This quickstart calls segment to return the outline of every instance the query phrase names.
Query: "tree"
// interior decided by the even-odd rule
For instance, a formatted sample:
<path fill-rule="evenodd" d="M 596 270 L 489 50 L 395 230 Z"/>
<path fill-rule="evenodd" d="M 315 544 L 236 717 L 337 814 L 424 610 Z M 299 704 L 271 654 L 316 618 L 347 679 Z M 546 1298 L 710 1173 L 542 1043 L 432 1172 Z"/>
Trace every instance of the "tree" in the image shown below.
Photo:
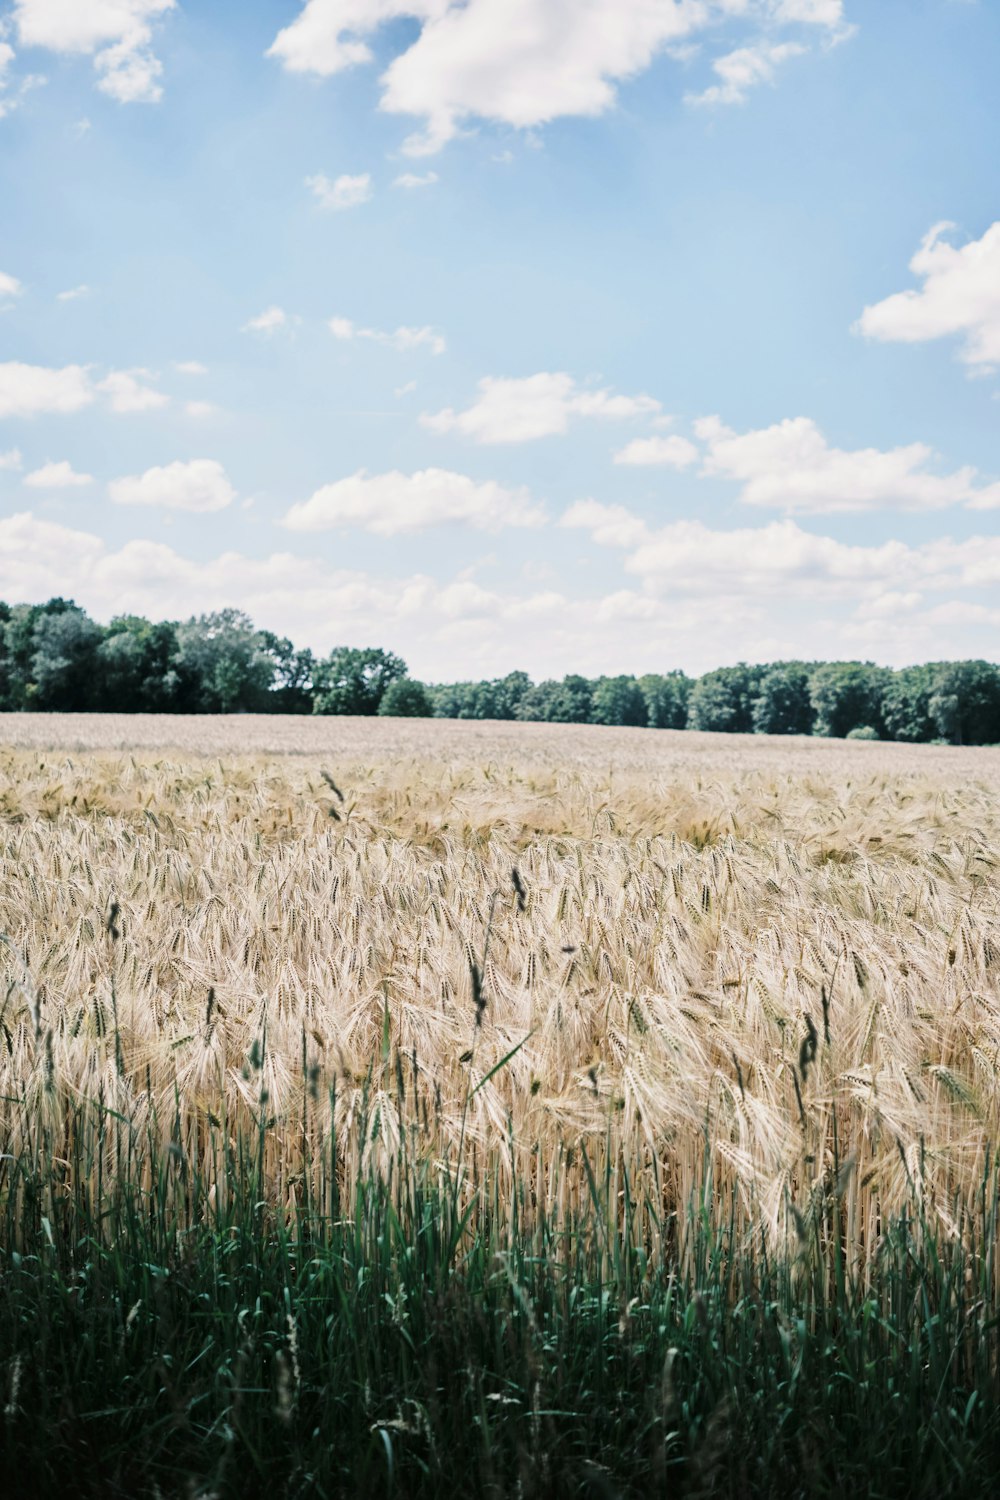
<path fill-rule="evenodd" d="M 377 713 L 384 694 L 392 682 L 406 675 L 406 664 L 401 658 L 380 648 L 360 648 L 340 647 L 334 649 L 326 659 L 316 664 L 314 678 L 315 686 L 313 713 L 325 715 L 373 715 Z"/>
<path fill-rule="evenodd" d="M 882 709 L 882 698 L 890 673 L 869 663 L 855 662 L 822 663 L 813 671 L 810 682 L 810 694 L 816 717 L 814 733 L 822 736 L 845 737 L 852 728 L 870 725 L 881 737 L 886 733 Z"/>
<path fill-rule="evenodd" d="M 432 717 L 434 713 L 432 701 L 424 684 L 408 677 L 402 677 L 391 682 L 383 695 L 377 711 L 380 716 L 409 717 Z"/>
<path fill-rule="evenodd" d="M 688 702 L 693 683 L 682 671 L 672 671 L 664 675 L 648 674 L 639 678 L 639 686 L 646 701 L 648 726 L 655 728 L 683 729 L 687 726 Z"/>
<path fill-rule="evenodd" d="M 517 717 L 524 720 L 570 723 L 586 722 L 590 720 L 592 701 L 592 685 L 588 679 L 571 673 L 559 681 L 548 679 L 534 686 L 523 697 L 518 709 Z"/>
<path fill-rule="evenodd" d="M 190 697 L 192 711 L 206 713 L 259 711 L 265 709 L 274 674 L 274 663 L 267 651 L 262 637 L 246 614 L 232 607 L 215 613 L 202 615 L 177 626 L 177 650 L 173 664 Z"/>
<path fill-rule="evenodd" d="M 927 742 L 938 733 L 930 708 L 930 701 L 934 686 L 934 670 L 927 666 L 913 666 L 890 673 L 884 685 L 882 699 L 882 709 L 886 735 L 893 740 L 909 742 Z"/>
<path fill-rule="evenodd" d="M 648 722 L 648 711 L 645 697 L 635 677 L 624 676 L 602 677 L 594 684 L 591 707 L 591 721 L 597 724 L 644 727 Z"/>
<path fill-rule="evenodd" d="M 933 686 L 928 705 L 938 736 L 955 744 L 991 744 L 1000 742 L 1000 670 L 992 664 L 982 660 L 935 664 L 931 669 Z"/>
<path fill-rule="evenodd" d="M 752 708 L 753 729 L 756 733 L 779 734 L 810 734 L 813 728 L 814 712 L 810 696 L 808 671 L 798 663 L 776 663 L 765 670 L 760 680 Z"/>
<path fill-rule="evenodd" d="M 78 606 L 69 603 L 64 609 L 43 612 L 35 620 L 31 638 L 32 648 L 28 706 L 42 710 L 83 711 L 96 707 L 97 655 L 103 632 Z"/>
<path fill-rule="evenodd" d="M 270 631 L 260 631 L 259 635 L 262 649 L 272 662 L 273 676 L 266 706 L 269 712 L 295 714 L 313 712 L 313 678 L 316 664 L 313 654 L 308 648 L 297 650 L 288 638 L 279 637 Z"/>
<path fill-rule="evenodd" d="M 688 707 L 688 728 L 721 732 L 751 732 L 753 728 L 753 705 L 761 670 L 741 663 L 734 667 L 719 668 L 704 675 L 696 682 L 691 692 Z"/>
<path fill-rule="evenodd" d="M 3 625 L 3 672 L 5 687 L 6 707 L 12 710 L 31 710 L 39 707 L 36 677 L 37 631 L 41 622 L 48 617 L 70 612 L 83 614 L 73 602 L 55 596 L 44 604 L 5 606 L 7 613 Z"/>
<path fill-rule="evenodd" d="M 107 712 L 143 712 L 158 713 L 175 711 L 182 693 L 182 678 L 175 665 L 178 651 L 177 628 L 172 622 L 152 623 L 139 615 L 115 617 L 108 626 L 97 652 L 98 688 L 100 707 Z"/>

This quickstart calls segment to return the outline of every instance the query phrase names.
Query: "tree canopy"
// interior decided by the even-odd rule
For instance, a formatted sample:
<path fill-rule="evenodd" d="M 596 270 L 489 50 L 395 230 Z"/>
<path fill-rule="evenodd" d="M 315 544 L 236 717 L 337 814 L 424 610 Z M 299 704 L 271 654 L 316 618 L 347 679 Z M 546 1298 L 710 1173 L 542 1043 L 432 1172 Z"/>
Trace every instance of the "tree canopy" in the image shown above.
<path fill-rule="evenodd" d="M 72 601 L 57 597 L 40 604 L 0 604 L 0 711 L 74 711 L 172 713 L 301 713 L 539 721 L 751 733 L 873 736 L 907 742 L 1000 743 L 1000 667 L 985 660 L 928 663 L 892 670 L 863 661 L 738 663 L 692 678 L 676 668 L 637 677 L 623 674 L 591 678 L 577 674 L 535 682 L 522 670 L 492 679 L 435 684 L 415 681 L 401 657 L 380 647 L 339 646 L 323 658 L 255 625 L 244 612 L 231 608 L 178 621 L 151 621 L 139 615 L 118 616 L 102 626 Z"/>

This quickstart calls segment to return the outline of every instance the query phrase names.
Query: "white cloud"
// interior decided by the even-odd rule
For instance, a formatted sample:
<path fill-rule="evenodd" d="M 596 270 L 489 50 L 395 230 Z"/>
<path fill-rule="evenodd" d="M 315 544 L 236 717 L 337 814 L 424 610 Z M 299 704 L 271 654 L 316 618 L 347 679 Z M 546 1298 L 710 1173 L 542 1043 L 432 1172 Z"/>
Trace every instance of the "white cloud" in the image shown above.
<path fill-rule="evenodd" d="M 749 90 L 761 84 L 773 83 L 777 67 L 790 58 L 801 54 L 808 49 L 796 43 L 770 43 L 761 41 L 753 45 L 737 49 L 715 60 L 711 66 L 721 81 L 700 93 L 685 95 L 687 102 L 698 105 L 730 105 L 744 103 Z"/>
<path fill-rule="evenodd" d="M 884 341 L 921 342 L 951 335 L 964 335 L 960 358 L 976 373 L 989 373 L 1000 365 L 1000 221 L 994 222 L 979 239 L 956 248 L 945 236 L 956 227 L 948 222 L 938 223 L 926 234 L 909 267 L 924 282 L 920 290 L 906 289 L 864 309 L 856 327 L 864 336 Z"/>
<path fill-rule="evenodd" d="M 98 389 L 108 396 L 111 410 L 119 415 L 162 408 L 169 403 L 169 397 L 141 382 L 154 378 L 148 370 L 137 369 L 130 371 L 113 372 L 98 384 Z"/>
<path fill-rule="evenodd" d="M 152 23 L 176 7 L 176 0 L 16 0 L 12 14 L 21 45 L 92 56 L 100 89 L 121 102 L 156 102 L 163 96 L 159 80 L 163 67 L 151 49 Z"/>
<path fill-rule="evenodd" d="M 76 300 L 89 295 L 91 290 L 89 286 L 84 283 L 74 288 L 62 291 L 57 294 L 57 300 L 61 302 L 66 302 Z"/>
<path fill-rule="evenodd" d="M 99 394 L 106 396 L 110 410 L 118 415 L 160 408 L 168 404 L 169 397 L 142 382 L 154 378 L 148 370 L 113 371 L 96 383 L 92 378 L 90 366 L 75 365 L 53 368 L 8 361 L 0 364 L 0 417 L 30 417 L 42 414 L 71 414 L 93 404 Z"/>
<path fill-rule="evenodd" d="M 391 332 L 361 327 L 344 317 L 334 317 L 328 320 L 328 327 L 336 339 L 344 341 L 357 339 L 373 341 L 404 352 L 423 346 L 427 346 L 433 355 L 442 355 L 446 349 L 446 339 L 429 326 L 416 327 L 400 326 Z"/>
<path fill-rule="evenodd" d="M 654 437 L 643 439 L 635 439 L 614 455 L 615 464 L 637 466 L 653 465 L 682 469 L 693 463 L 699 457 L 699 450 L 691 441 L 678 435 L 673 435 L 666 437 Z"/>
<path fill-rule="evenodd" d="M 831 447 L 813 420 L 803 417 L 787 419 L 768 428 L 738 434 L 725 427 L 715 416 L 696 422 L 695 431 L 707 446 L 702 474 L 733 479 L 742 484 L 741 499 L 747 504 L 780 508 L 790 513 L 854 512 L 886 507 L 923 510 L 962 504 L 977 508 L 1000 507 L 1000 483 L 979 485 L 977 471 L 969 465 L 942 476 L 927 469 L 935 456 L 932 448 L 920 442 L 889 450 L 870 449 L 844 450 Z"/>
<path fill-rule="evenodd" d="M 424 119 L 425 130 L 409 138 L 403 149 L 415 157 L 435 151 L 457 134 L 467 120 L 478 117 L 521 128 L 535 127 L 563 116 L 597 116 L 615 105 L 616 84 L 644 71 L 658 54 L 733 14 L 769 26 L 813 24 L 842 31 L 842 7 L 837 0 L 624 0 L 408 0 L 308 0 L 297 18 L 279 33 L 269 52 L 289 70 L 327 76 L 374 59 L 367 39 L 382 25 L 404 16 L 422 24 L 415 40 L 392 60 L 382 76 L 381 109 Z M 787 55 L 778 44 L 760 43 L 756 78 Z"/>
<path fill-rule="evenodd" d="M 97 536 L 23 514 L 0 519 L 0 596 L 16 603 L 66 593 L 103 620 L 120 613 L 140 612 L 152 618 L 176 618 L 233 605 L 245 609 L 257 623 L 324 652 L 345 640 L 376 642 L 402 654 L 415 674 L 431 680 L 452 680 L 458 671 L 489 677 L 523 664 L 535 674 L 660 669 L 684 652 L 689 666 L 692 640 L 704 654 L 703 668 L 716 664 L 745 612 L 718 601 L 654 601 L 628 589 L 576 600 L 553 588 L 522 594 L 505 594 L 467 577 L 438 580 L 421 573 L 386 576 L 337 567 L 316 556 L 302 557 L 286 551 L 258 559 L 230 551 L 198 563 L 161 543 L 134 539 L 113 550 Z"/>
<path fill-rule="evenodd" d="M 18 471 L 22 466 L 22 453 L 16 448 L 0 452 L 0 471 Z"/>
<path fill-rule="evenodd" d="M 587 531 L 597 544 L 626 551 L 625 570 L 641 578 L 648 590 L 754 599 L 805 599 L 877 596 L 888 589 L 965 587 L 990 588 L 1000 584 L 1000 537 L 974 537 L 957 543 L 946 537 L 915 546 L 896 540 L 872 545 L 855 545 L 806 532 L 791 520 L 775 521 L 761 527 L 717 531 L 696 520 L 681 520 L 655 530 L 623 508 L 585 500 L 568 508 L 559 524 Z"/>
<path fill-rule="evenodd" d="M 8 297 L 15 297 L 21 294 L 23 290 L 22 284 L 18 279 L 11 275 L 0 271 L 0 299 Z"/>
<path fill-rule="evenodd" d="M 545 516 L 524 488 L 510 489 L 492 481 L 478 482 L 463 474 L 433 468 L 406 475 L 397 471 L 372 476 L 363 471 L 317 490 L 309 500 L 293 506 L 283 520 L 290 530 L 305 532 L 323 531 L 346 526 L 359 526 L 378 535 L 389 536 L 455 522 L 494 532 L 506 526 L 524 527 L 541 525 Z"/>
<path fill-rule="evenodd" d="M 323 210 L 339 211 L 363 204 L 371 199 L 373 195 L 371 175 L 366 173 L 356 175 L 342 174 L 333 181 L 321 172 L 305 178 L 306 185 L 311 190 Z"/>
<path fill-rule="evenodd" d="M 70 463 L 66 460 L 57 462 L 48 462 L 25 476 L 23 482 L 26 487 L 48 490 L 68 489 L 87 486 L 93 483 L 93 476 L 74 471 Z"/>
<path fill-rule="evenodd" d="M 0 33 L 0 120 L 12 111 L 16 103 L 8 97 L 4 97 L 10 65 L 14 60 L 15 56 L 14 49 L 2 39 L 2 33 Z"/>
<path fill-rule="evenodd" d="M 860 586 L 847 577 L 819 590 L 823 609 L 775 613 L 772 602 L 797 588 L 812 600 L 817 576 L 759 567 L 767 543 L 752 551 L 753 575 L 744 583 L 740 553 L 744 533 L 714 533 L 704 528 L 690 536 L 666 579 L 576 598 L 549 583 L 533 592 L 503 592 L 467 575 L 439 580 L 420 573 L 388 576 L 330 565 L 314 548 L 304 557 L 287 551 L 255 558 L 231 551 L 195 562 L 162 543 L 139 539 L 114 547 L 94 535 L 24 514 L 0 518 L 0 597 L 16 603 L 64 594 L 105 620 L 117 613 L 139 612 L 153 618 L 176 618 L 233 605 L 246 610 L 257 623 L 323 652 L 344 641 L 374 642 L 401 653 L 415 675 L 437 681 L 463 676 L 493 676 L 521 665 L 536 676 L 583 672 L 653 671 L 676 665 L 697 672 L 732 660 L 864 654 L 895 662 L 982 653 L 987 630 L 996 629 L 996 607 L 961 595 L 961 588 L 978 581 L 971 572 L 974 553 L 989 555 L 978 579 L 1000 580 L 1000 550 L 992 538 L 955 545 L 944 541 L 894 554 L 921 579 L 887 584 L 879 575 L 892 567 L 891 556 L 868 569 Z M 864 609 L 895 589 L 902 596 L 897 607 L 865 618 Z M 916 608 L 909 596 L 932 588 L 942 591 L 942 602 Z M 698 580 L 706 547 L 709 583 Z M 781 522 L 776 529 L 798 532 L 793 523 Z"/>
<path fill-rule="evenodd" d="M 187 462 L 176 461 L 165 466 L 151 468 L 140 476 L 126 476 L 109 484 L 109 495 L 113 502 L 124 505 L 159 506 L 172 510 L 199 513 L 215 512 L 229 506 L 237 495 L 221 464 L 213 460 L 200 459 Z"/>
<path fill-rule="evenodd" d="M 188 361 L 174 361 L 174 369 L 179 373 L 189 376 L 200 377 L 208 374 L 208 367 L 199 361 L 193 360 Z"/>
<path fill-rule="evenodd" d="M 408 190 L 414 190 L 435 184 L 439 180 L 437 172 L 432 171 L 421 174 L 417 174 L 409 172 L 402 173 L 393 180 L 393 186 Z"/>
<path fill-rule="evenodd" d="M 73 364 L 59 369 L 14 362 L 0 363 L 0 417 L 30 417 L 45 413 L 73 413 L 92 403 L 96 396 L 86 367 Z"/>
<path fill-rule="evenodd" d="M 269 335 L 288 325 L 289 319 L 285 311 L 279 306 L 271 306 L 245 324 L 242 331 L 249 331 Z"/>
<path fill-rule="evenodd" d="M 214 403 L 207 401 L 188 401 L 184 408 L 186 415 L 197 420 L 205 420 L 217 414 L 218 408 Z"/>
<path fill-rule="evenodd" d="M 565 433 L 572 417 L 593 417 L 621 419 L 660 412 L 660 403 L 649 396 L 619 396 L 606 389 L 593 390 L 579 387 L 569 374 L 544 372 L 518 379 L 486 377 L 478 382 L 479 398 L 470 408 L 459 412 L 449 408 L 435 414 L 421 414 L 420 421 L 425 427 L 439 433 L 456 432 L 485 444 L 517 443 Z"/>

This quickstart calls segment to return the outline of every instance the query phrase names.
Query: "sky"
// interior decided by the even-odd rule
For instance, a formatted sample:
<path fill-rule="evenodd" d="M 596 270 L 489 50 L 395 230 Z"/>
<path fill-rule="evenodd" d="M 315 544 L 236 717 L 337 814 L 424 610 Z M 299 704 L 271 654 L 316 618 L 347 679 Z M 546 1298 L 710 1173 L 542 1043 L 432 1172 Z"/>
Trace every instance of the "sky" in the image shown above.
<path fill-rule="evenodd" d="M 988 0 L 105 0 L 0 0 L 0 600 L 74 599 L 102 622 L 127 611 L 178 619 L 232 605 L 301 646 L 378 645 L 397 652 L 425 680 L 708 669 L 742 660 L 861 657 L 890 665 L 1000 653 L 1000 7 Z"/>

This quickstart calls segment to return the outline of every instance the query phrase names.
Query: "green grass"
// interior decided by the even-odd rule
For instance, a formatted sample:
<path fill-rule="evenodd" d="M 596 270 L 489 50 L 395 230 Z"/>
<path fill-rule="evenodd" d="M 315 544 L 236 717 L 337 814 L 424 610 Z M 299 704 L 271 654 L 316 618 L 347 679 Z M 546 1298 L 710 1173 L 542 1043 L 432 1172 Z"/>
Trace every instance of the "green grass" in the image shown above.
<path fill-rule="evenodd" d="M 630 1202 L 627 1163 L 583 1159 L 589 1190 L 562 1219 L 546 1217 L 523 1182 L 503 1198 L 490 1172 L 418 1150 L 421 1126 L 411 1090 L 410 1121 L 387 1180 L 364 1174 L 349 1201 L 340 1201 L 338 1164 L 380 1128 L 377 1113 L 362 1112 L 348 1143 L 310 1133 L 301 1176 L 284 1186 L 284 1211 L 267 1172 L 270 1125 L 263 1110 L 255 1130 L 238 1138 L 207 1122 L 200 1170 L 152 1115 L 141 1130 L 101 1102 L 60 1102 L 58 1142 L 44 1128 L 45 1109 L 19 1100 L 25 1144 L 0 1163 L 0 1488 L 5 1496 L 617 1496 L 986 1496 L 994 1493 L 1000 1450 L 1000 1351 L 994 1271 L 1000 1185 L 994 1166 L 985 1170 L 978 1206 L 955 1240 L 936 1234 L 919 1206 L 882 1230 L 862 1273 L 847 1269 L 835 1189 L 785 1257 L 735 1237 L 730 1205 L 713 1197 L 707 1163 L 705 1191 L 679 1216 Z"/>

